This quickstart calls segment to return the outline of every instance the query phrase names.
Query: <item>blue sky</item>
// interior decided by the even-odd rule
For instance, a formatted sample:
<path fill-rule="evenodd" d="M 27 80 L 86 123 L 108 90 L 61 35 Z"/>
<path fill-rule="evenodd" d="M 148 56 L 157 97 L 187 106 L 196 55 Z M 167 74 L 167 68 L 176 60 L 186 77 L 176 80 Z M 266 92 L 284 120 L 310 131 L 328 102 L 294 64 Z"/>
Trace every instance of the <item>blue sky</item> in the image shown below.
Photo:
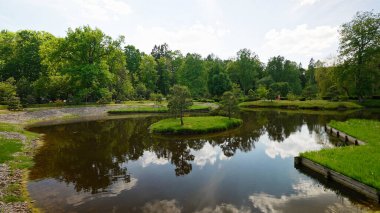
<path fill-rule="evenodd" d="M 307 65 L 310 58 L 326 60 L 337 55 L 338 43 L 338 29 L 342 23 L 350 21 L 357 11 L 380 10 L 380 0 L 185 0 L 53 0 L 0 0 L 0 29 L 7 29 L 13 31 L 24 29 L 42 30 L 50 32 L 57 36 L 64 36 L 69 27 L 73 28 L 84 25 L 101 28 L 105 33 L 114 37 L 125 35 L 125 44 L 132 44 L 149 54 L 154 45 L 167 42 L 171 49 L 179 49 L 182 53 L 195 52 L 205 56 L 211 52 L 223 59 L 234 57 L 239 49 L 247 48 L 258 54 L 262 62 L 267 62 L 268 58 L 277 55 L 282 55 L 287 58 Z"/>

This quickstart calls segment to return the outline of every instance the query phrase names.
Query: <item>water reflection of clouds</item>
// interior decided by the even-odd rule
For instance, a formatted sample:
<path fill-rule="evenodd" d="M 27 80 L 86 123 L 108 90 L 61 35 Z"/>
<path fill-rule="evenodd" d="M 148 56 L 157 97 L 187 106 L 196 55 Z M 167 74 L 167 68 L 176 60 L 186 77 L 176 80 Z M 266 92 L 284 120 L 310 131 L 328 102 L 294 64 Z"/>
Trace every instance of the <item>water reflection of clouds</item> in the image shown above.
<path fill-rule="evenodd" d="M 159 200 L 146 203 L 141 209 L 143 213 L 157 213 L 166 212 L 175 213 L 179 213 L 181 212 L 181 208 L 176 200 L 172 199 L 174 200 Z"/>
<path fill-rule="evenodd" d="M 142 167 L 146 167 L 150 165 L 151 164 L 161 165 L 165 165 L 165 164 L 169 163 L 168 159 L 164 158 L 158 158 L 156 154 L 153 152 L 148 151 L 144 151 L 142 158 L 141 156 L 141 161 Z"/>
<path fill-rule="evenodd" d="M 218 146 L 213 147 L 210 143 L 206 143 L 200 150 L 192 150 L 191 153 L 195 157 L 194 160 L 195 165 L 196 165 L 202 168 L 203 167 L 207 164 L 214 165 L 217 160 L 228 160 L 229 158 L 224 155 L 220 147 Z"/>
<path fill-rule="evenodd" d="M 265 152 L 270 158 L 274 158 L 278 156 L 284 159 L 285 158 L 297 156 L 301 153 L 307 151 L 319 150 L 323 148 L 328 146 L 328 139 L 322 135 L 314 132 L 310 135 L 306 126 L 303 126 L 301 131 L 294 133 L 287 138 L 281 142 L 271 141 L 267 134 L 260 138 L 260 142 L 266 146 Z"/>
<path fill-rule="evenodd" d="M 194 157 L 193 163 L 198 166 L 202 168 L 207 164 L 213 165 L 215 164 L 217 160 L 228 160 L 231 158 L 226 156 L 225 156 L 223 152 L 219 146 L 213 146 L 209 143 L 205 143 L 205 144 L 201 149 L 197 150 L 191 149 L 191 154 L 195 156 Z M 153 164 L 156 165 L 164 165 L 169 163 L 169 160 L 166 158 L 158 158 L 156 154 L 153 152 L 148 151 L 144 151 L 143 156 L 140 158 L 140 162 L 143 168 Z"/>
<path fill-rule="evenodd" d="M 194 212 L 197 213 L 226 213 L 224 212 L 233 213 L 250 213 L 251 211 L 249 207 L 244 207 L 244 206 L 239 208 L 231 204 L 227 204 L 223 203 L 219 205 L 218 205 L 213 208 L 211 207 L 207 207 L 199 211 Z"/>
<path fill-rule="evenodd" d="M 130 190 L 136 186 L 138 181 L 136 178 L 131 178 L 130 182 L 126 182 L 125 180 L 121 179 L 115 182 L 111 185 L 103 192 L 97 194 L 83 193 L 72 194 L 72 195 L 66 198 L 66 200 L 67 204 L 75 206 L 78 206 L 84 203 L 98 198 L 107 197 L 114 197 L 118 195 L 125 190 Z"/>
<path fill-rule="evenodd" d="M 293 185 L 294 193 L 287 195 L 283 195 L 279 197 L 275 196 L 265 193 L 257 193 L 250 196 L 249 195 L 249 199 L 252 203 L 253 207 L 265 213 L 272 212 L 295 212 L 293 211 L 301 212 L 305 211 L 320 212 L 359 212 L 360 210 L 358 206 L 353 206 L 347 198 L 340 198 L 338 199 L 336 194 L 330 190 L 326 190 L 322 187 L 314 182 L 310 180 L 304 180 L 300 179 L 298 183 Z"/>

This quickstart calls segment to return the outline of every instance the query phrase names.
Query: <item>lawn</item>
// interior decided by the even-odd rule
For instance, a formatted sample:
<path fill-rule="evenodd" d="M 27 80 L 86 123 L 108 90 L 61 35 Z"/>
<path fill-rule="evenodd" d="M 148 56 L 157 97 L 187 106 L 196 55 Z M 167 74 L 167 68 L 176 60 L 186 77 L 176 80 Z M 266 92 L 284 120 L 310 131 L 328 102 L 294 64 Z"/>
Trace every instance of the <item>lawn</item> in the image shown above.
<path fill-rule="evenodd" d="M 269 108 L 278 108 L 301 109 L 318 109 L 325 110 L 348 109 L 357 109 L 362 108 L 362 106 L 353 102 L 336 102 L 324 100 L 319 100 L 297 101 L 290 101 L 286 100 L 276 101 L 278 100 L 270 101 L 264 100 L 260 100 L 258 101 L 244 102 L 238 105 L 242 108 L 256 108 L 260 107 Z"/>
<path fill-rule="evenodd" d="M 160 107 L 154 106 L 144 106 L 142 107 L 134 107 L 117 109 L 108 111 L 108 113 L 113 114 L 119 114 L 138 113 L 165 113 L 169 112 L 168 108 L 165 106 L 158 106 Z M 195 112 L 198 111 L 208 111 L 211 109 L 207 106 L 201 105 L 191 105 L 187 111 Z"/>
<path fill-rule="evenodd" d="M 336 171 L 380 190 L 380 134 L 379 136 L 380 128 L 380 121 L 368 120 L 353 119 L 343 122 L 332 121 L 328 125 L 356 138 L 365 142 L 366 142 L 366 145 L 358 146 L 353 146 L 339 147 L 331 149 L 325 149 L 317 151 L 302 153 L 301 156 L 309 159 Z"/>
<path fill-rule="evenodd" d="M 233 128 L 240 126 L 243 120 L 234 118 L 229 119 L 228 117 L 216 116 L 205 116 L 201 117 L 183 117 L 184 124 L 185 125 L 181 126 L 179 118 L 173 118 L 165 119 L 151 125 L 149 130 L 154 133 L 165 134 L 200 134 L 209 133 L 227 130 Z"/>

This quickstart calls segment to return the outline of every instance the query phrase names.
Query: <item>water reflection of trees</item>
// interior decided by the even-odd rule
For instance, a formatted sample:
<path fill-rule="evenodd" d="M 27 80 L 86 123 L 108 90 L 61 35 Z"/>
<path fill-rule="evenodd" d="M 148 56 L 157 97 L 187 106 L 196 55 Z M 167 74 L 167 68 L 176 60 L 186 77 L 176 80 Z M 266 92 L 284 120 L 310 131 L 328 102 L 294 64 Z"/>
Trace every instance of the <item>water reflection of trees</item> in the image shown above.
<path fill-rule="evenodd" d="M 138 160 L 147 151 L 154 152 L 158 158 L 168 159 L 175 167 L 175 174 L 179 176 L 189 174 L 192 169 L 192 163 L 195 157 L 191 150 L 201 150 L 207 142 L 214 146 L 219 146 L 225 156 L 232 157 L 237 151 L 248 152 L 255 148 L 255 142 L 266 132 L 271 140 L 279 142 L 283 141 L 293 133 L 300 130 L 305 123 L 310 131 L 322 131 L 322 126 L 332 119 L 345 119 L 346 117 L 318 115 L 310 115 L 269 111 L 256 111 L 258 112 L 243 113 L 244 124 L 239 130 L 217 136 L 193 139 L 153 138 L 147 131 L 148 125 L 160 118 L 133 118 L 126 120 L 116 120 L 96 122 L 89 122 L 67 125 L 54 126 L 41 128 L 35 130 L 46 134 L 45 138 L 47 142 L 38 152 L 35 157 L 36 165 L 31 169 L 30 178 L 33 180 L 45 178 L 53 178 L 68 183 L 72 183 L 77 191 L 89 191 L 93 193 L 104 191 L 116 180 L 121 177 L 125 177 L 125 181 L 129 181 L 130 177 L 125 166 L 125 162 Z"/>

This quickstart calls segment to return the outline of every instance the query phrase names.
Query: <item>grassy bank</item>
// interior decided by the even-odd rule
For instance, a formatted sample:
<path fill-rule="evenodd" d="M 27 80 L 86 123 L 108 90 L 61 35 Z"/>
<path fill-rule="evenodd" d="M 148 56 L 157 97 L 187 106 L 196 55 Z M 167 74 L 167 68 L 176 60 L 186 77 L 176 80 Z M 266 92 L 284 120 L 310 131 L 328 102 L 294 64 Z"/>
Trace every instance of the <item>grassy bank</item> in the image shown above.
<path fill-rule="evenodd" d="M 285 100 L 277 101 L 267 101 L 262 100 L 258 101 L 244 102 L 239 105 L 242 108 L 275 108 L 298 109 L 317 109 L 326 110 L 349 109 L 357 109 L 362 108 L 362 106 L 358 104 L 351 102 L 335 102 L 323 100 L 319 100 L 299 101 L 289 101 Z"/>
<path fill-rule="evenodd" d="M 156 107 L 154 106 L 146 106 L 142 107 L 134 107 L 117 109 L 108 111 L 108 113 L 113 114 L 119 114 L 138 113 L 165 113 L 169 112 L 168 108 L 165 106 Z M 211 109 L 207 106 L 199 105 L 193 105 L 186 111 L 195 112 L 200 111 L 205 112 L 210 110 Z"/>
<path fill-rule="evenodd" d="M 240 126 L 242 124 L 242 120 L 233 118 L 230 119 L 226 117 L 218 116 L 206 116 L 202 117 L 183 117 L 184 123 L 182 127 L 179 118 L 173 118 L 165 119 L 151 125 L 149 130 L 154 133 L 165 134 L 200 134 L 209 133 L 227 130 L 236 127 Z"/>
<path fill-rule="evenodd" d="M 356 138 L 365 142 L 366 142 L 366 145 L 360 146 L 349 146 L 330 149 L 324 149 L 319 151 L 307 152 L 300 155 L 302 156 L 341 173 L 366 184 L 374 187 L 380 190 L 380 165 L 379 161 L 380 157 L 380 137 L 379 133 L 380 129 L 380 121 L 366 120 L 353 119 L 345 122 L 339 122 L 333 121 L 329 123 L 330 126 Z"/>
<path fill-rule="evenodd" d="M 22 126 L 18 125 L 8 124 L 4 123 L 0 123 L 0 164 L 6 164 L 10 169 L 10 176 L 3 177 L 5 182 L 5 186 L 0 186 L 1 193 L 0 201 L 7 203 L 20 202 L 29 201 L 29 197 L 27 193 L 25 182 L 22 177 L 14 174 L 26 173 L 26 169 L 30 168 L 33 164 L 32 158 L 33 148 L 33 140 L 37 138 L 38 134 L 34 133 L 24 130 Z"/>

